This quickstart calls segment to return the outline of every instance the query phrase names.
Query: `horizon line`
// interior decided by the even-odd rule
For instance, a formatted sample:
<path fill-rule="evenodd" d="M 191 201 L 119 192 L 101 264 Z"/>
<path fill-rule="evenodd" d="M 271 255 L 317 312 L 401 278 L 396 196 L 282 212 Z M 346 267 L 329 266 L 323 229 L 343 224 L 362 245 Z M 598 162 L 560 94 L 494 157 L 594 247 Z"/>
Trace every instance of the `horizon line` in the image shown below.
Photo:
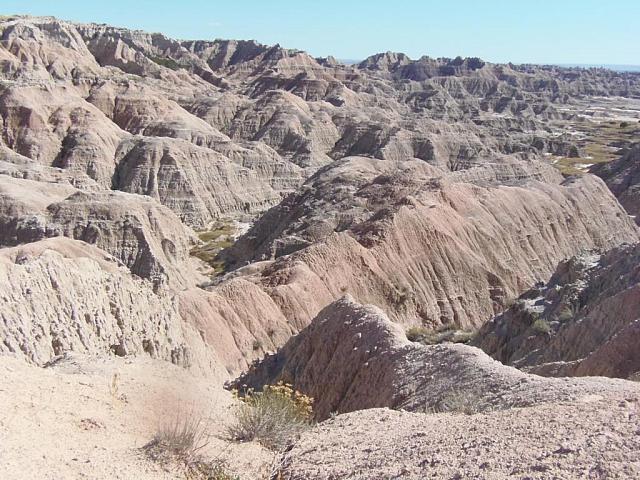
<path fill-rule="evenodd" d="M 569 68 L 602 68 L 619 72 L 640 72 L 640 64 L 624 63 L 592 62 L 551 62 L 547 61 L 539 62 L 535 61 L 491 60 L 475 55 L 454 55 L 456 56 L 422 54 L 415 59 L 402 51 L 387 50 L 374 52 L 360 59 L 348 58 L 333 54 L 321 55 L 314 54 L 307 50 L 296 47 L 290 47 L 284 46 L 278 42 L 273 43 L 261 41 L 255 38 L 231 38 L 217 37 L 209 39 L 203 38 L 178 38 L 162 31 L 137 27 L 116 25 L 112 23 L 97 21 L 70 20 L 54 15 L 41 15 L 26 13 L 4 14 L 0 13 L 0 20 L 10 21 L 11 17 L 22 18 L 49 18 L 73 24 L 91 24 L 108 26 L 112 28 L 143 32 L 147 34 L 159 34 L 178 42 L 203 41 L 235 41 L 254 42 L 260 45 L 271 47 L 278 46 L 286 50 L 296 50 L 307 54 L 316 59 L 332 57 L 344 65 L 354 65 L 379 54 L 390 53 L 402 54 L 406 56 L 412 61 L 416 61 L 424 57 L 435 59 L 478 58 L 486 63 L 497 64 L 510 64 L 522 66 L 530 65 L 541 66 L 553 66 Z"/>

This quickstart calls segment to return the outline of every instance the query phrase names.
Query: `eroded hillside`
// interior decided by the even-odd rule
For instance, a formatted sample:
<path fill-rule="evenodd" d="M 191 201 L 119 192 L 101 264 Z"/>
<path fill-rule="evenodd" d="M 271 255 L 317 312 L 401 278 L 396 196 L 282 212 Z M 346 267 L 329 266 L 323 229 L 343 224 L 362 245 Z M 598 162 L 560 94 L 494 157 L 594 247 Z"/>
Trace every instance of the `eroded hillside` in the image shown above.
<path fill-rule="evenodd" d="M 401 53 L 383 52 L 351 66 L 295 50 L 248 41 L 178 41 L 162 35 L 96 24 L 77 24 L 50 17 L 0 17 L 0 349 L 7 379 L 0 396 L 11 417 L 0 417 L 0 458 L 9 458 L 7 478 L 20 478 L 19 458 L 30 458 L 33 475 L 47 475 L 48 464 L 25 431 L 23 400 L 6 392 L 35 392 L 25 378 L 51 389 L 52 406 L 32 399 L 29 408 L 42 410 L 45 435 L 54 436 L 56 418 L 62 418 L 67 438 L 92 440 L 81 448 L 56 443 L 52 456 L 61 466 L 62 478 L 76 478 L 83 469 L 73 462 L 90 458 L 98 478 L 180 478 L 182 472 L 153 465 L 138 451 L 168 407 L 186 402 L 170 393 L 192 384 L 208 403 L 205 419 L 220 434 L 236 401 L 221 389 L 223 382 L 248 371 L 240 382 L 259 387 L 283 379 L 316 398 L 316 419 L 352 412 L 310 431 L 290 453 L 280 457 L 252 443 L 241 447 L 217 438 L 215 448 L 230 449 L 244 459 L 235 468 L 243 478 L 279 474 L 281 478 L 335 478 L 356 467 L 356 478 L 391 475 L 478 475 L 466 454 L 458 466 L 448 451 L 431 459 L 429 470 L 412 455 L 390 465 L 367 450 L 380 422 L 409 432 L 386 440 L 421 451 L 432 447 L 420 433 L 440 422 L 462 432 L 463 421 L 444 412 L 462 396 L 472 403 L 471 431 L 479 432 L 490 422 L 506 442 L 489 447 L 488 473 L 573 476 L 595 464 L 613 478 L 638 474 L 632 428 L 637 419 L 638 384 L 604 379 L 545 379 L 502 365 L 469 345 L 420 345 L 405 338 L 406 328 L 480 330 L 474 341 L 498 360 L 547 375 L 603 375 L 632 378 L 638 373 L 635 296 L 637 257 L 637 137 L 640 118 L 640 74 L 603 70 L 489 63 L 477 58 L 409 58 Z M 519 445 L 524 437 L 509 427 L 515 416 L 541 436 L 552 435 L 536 424 L 561 423 L 552 441 L 571 435 L 571 445 L 542 449 L 529 442 L 520 468 L 492 460 L 497 451 Z M 335 446 L 351 437 L 359 446 L 355 465 L 300 454 L 329 448 L 317 437 L 327 434 Z M 73 394 L 82 397 L 81 410 L 98 412 L 78 420 L 61 402 Z M 113 394 L 112 365 L 131 374 L 124 382 L 128 395 Z M 617 436 L 594 440 L 586 430 L 593 421 L 603 431 L 615 423 Z M 587 249 L 600 263 L 577 266 Z M 112 453 L 132 471 L 113 469 Z M 146 387 L 154 394 L 149 412 L 144 409 Z M 355 411 L 375 407 L 412 410 L 411 414 L 383 410 Z M 575 452 L 588 453 L 582 463 L 566 459 Z M 611 401 L 619 406 L 604 417 L 598 416 Z M 93 457 L 88 445 L 108 451 Z M 469 450 L 455 440 L 447 448 Z"/>

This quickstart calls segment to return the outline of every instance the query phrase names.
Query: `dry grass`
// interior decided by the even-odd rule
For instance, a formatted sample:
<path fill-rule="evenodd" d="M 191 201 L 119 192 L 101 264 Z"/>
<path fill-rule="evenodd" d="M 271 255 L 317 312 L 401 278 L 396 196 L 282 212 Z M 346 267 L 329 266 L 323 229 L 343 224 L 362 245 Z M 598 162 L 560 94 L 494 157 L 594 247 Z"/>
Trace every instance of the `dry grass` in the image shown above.
<path fill-rule="evenodd" d="M 193 412 L 177 414 L 174 418 L 160 425 L 153 439 L 144 447 L 152 458 L 157 459 L 161 459 L 164 457 L 172 457 L 189 463 L 198 458 L 198 452 L 209 444 L 209 437 L 204 420 Z"/>
<path fill-rule="evenodd" d="M 192 412 L 178 414 L 172 419 L 161 424 L 153 438 L 143 449 L 150 458 L 163 464 L 171 464 L 180 469 L 187 480 L 237 480 L 237 478 L 228 473 L 226 464 L 220 459 L 207 460 L 202 457 L 200 453 L 209 443 L 210 436 L 207 430 L 206 423 L 203 418 Z"/>
<path fill-rule="evenodd" d="M 281 383 L 271 386 L 267 385 L 262 392 L 248 391 L 241 399 L 242 403 L 237 409 L 234 423 L 228 427 L 228 436 L 235 441 L 251 441 L 256 440 L 264 446 L 273 450 L 280 450 L 288 444 L 311 424 L 313 399 L 295 390 L 288 384 Z"/>
<path fill-rule="evenodd" d="M 119 398 L 119 373 L 115 372 L 112 376 L 109 382 L 108 386 L 110 395 L 114 398 Z"/>
<path fill-rule="evenodd" d="M 432 329 L 424 327 L 410 327 L 406 332 L 407 337 L 410 341 L 422 343 L 426 345 L 431 345 L 449 342 L 450 343 L 469 343 L 474 336 L 476 332 L 465 330 L 459 330 L 445 326 L 443 326 L 437 329 Z"/>
<path fill-rule="evenodd" d="M 185 470 L 185 480 L 239 480 L 239 477 L 229 474 L 225 463 L 220 461 L 210 461 L 212 462 L 197 461 L 187 466 Z"/>
<path fill-rule="evenodd" d="M 451 391 L 438 401 L 433 408 L 434 413 L 454 413 L 470 415 L 482 412 L 488 410 L 488 408 L 473 392 L 467 391 Z"/>

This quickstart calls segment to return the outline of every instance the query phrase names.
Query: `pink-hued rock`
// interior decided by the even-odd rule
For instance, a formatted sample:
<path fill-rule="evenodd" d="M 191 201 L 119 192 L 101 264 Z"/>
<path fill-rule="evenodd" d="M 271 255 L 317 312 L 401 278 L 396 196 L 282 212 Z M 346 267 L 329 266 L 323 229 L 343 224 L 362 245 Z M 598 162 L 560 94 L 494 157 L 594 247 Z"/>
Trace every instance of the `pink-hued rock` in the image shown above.
<path fill-rule="evenodd" d="M 558 376 L 574 375 L 579 376 L 598 375 L 623 378 L 635 377 L 640 372 L 638 334 L 638 323 L 640 308 L 640 246 L 636 244 L 619 247 L 603 253 L 595 252 L 578 256 L 560 264 L 548 284 L 539 286 L 526 293 L 509 309 L 482 327 L 473 342 L 498 360 L 539 374 Z M 543 331 L 539 325 L 547 325 Z"/>
<path fill-rule="evenodd" d="M 314 412 L 317 420 L 324 420 L 334 413 L 344 413 L 370 408 L 383 407 L 420 412 L 446 411 L 481 412 L 571 400 L 605 391 L 611 393 L 640 392 L 640 386 L 619 380 L 597 379 L 545 378 L 525 373 L 497 362 L 477 348 L 461 344 L 425 345 L 408 340 L 402 328 L 393 322 L 378 308 L 359 304 L 347 296 L 324 308 L 308 327 L 292 338 L 276 354 L 268 355 L 229 385 L 241 391 L 251 388 L 259 390 L 264 386 L 283 381 L 314 398 Z"/>

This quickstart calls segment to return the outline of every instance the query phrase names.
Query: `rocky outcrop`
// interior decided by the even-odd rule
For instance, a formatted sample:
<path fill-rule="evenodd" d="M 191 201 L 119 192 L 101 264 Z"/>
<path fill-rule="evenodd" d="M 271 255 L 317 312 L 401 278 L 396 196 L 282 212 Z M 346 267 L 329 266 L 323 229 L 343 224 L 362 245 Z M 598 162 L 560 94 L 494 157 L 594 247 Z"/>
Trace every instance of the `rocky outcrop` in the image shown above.
<path fill-rule="evenodd" d="M 438 478 L 579 478 L 586 475 L 603 478 L 634 478 L 640 474 L 636 453 L 640 446 L 637 433 L 638 409 L 638 394 L 620 396 L 603 392 L 599 395 L 584 397 L 581 401 L 540 405 L 536 407 L 511 409 L 483 415 L 424 414 L 377 409 L 365 410 L 338 416 L 320 424 L 303 435 L 281 458 L 277 474 L 280 479 L 291 480 L 347 478 L 361 480 L 376 478 L 399 478 L 417 480 L 431 477 Z"/>
<path fill-rule="evenodd" d="M 89 52 L 81 35 L 73 25 L 50 18 L 30 19 L 23 17 L 3 17 L 0 32 L 3 45 L 0 51 L 0 70 L 5 78 L 30 82 L 75 78 L 86 76 L 97 75 L 100 71 L 100 66 Z"/>
<path fill-rule="evenodd" d="M 29 158 L 16 153 L 6 147 L 0 146 L 0 175 L 5 175 L 14 178 L 38 182 L 42 182 L 39 190 L 44 191 L 53 184 L 58 184 L 70 186 L 83 191 L 95 191 L 103 189 L 97 182 L 84 173 L 56 167 L 50 167 L 39 163 Z M 25 199 L 28 195 L 24 195 Z"/>
<path fill-rule="evenodd" d="M 136 275 L 149 279 L 157 286 L 170 284 L 174 286 L 191 284 L 199 278 L 191 264 L 189 251 L 195 240 L 192 232 L 167 208 L 146 197 L 119 192 L 97 191 L 81 191 L 63 181 L 59 183 L 42 182 L 0 175 L 0 243 L 5 246 L 23 244 L 49 237 L 66 236 L 93 244 L 116 257 Z"/>
<path fill-rule="evenodd" d="M 321 308 L 347 292 L 362 302 L 381 306 L 395 322 L 433 326 L 452 324 L 467 328 L 477 327 L 503 309 L 507 302 L 538 281 L 547 281 L 559 261 L 589 247 L 606 248 L 638 239 L 636 227 L 598 178 L 591 176 L 571 179 L 559 184 L 527 180 L 512 186 L 481 186 L 432 176 L 433 168 L 423 163 L 406 163 L 403 169 L 388 169 L 386 162 L 367 159 L 348 159 L 318 174 L 308 186 L 265 215 L 231 250 L 241 261 L 279 257 L 257 274 L 244 275 L 247 279 L 262 286 L 296 324 L 306 325 Z"/>
<path fill-rule="evenodd" d="M 193 146 L 183 141 L 157 138 L 137 138 L 121 145 L 117 154 L 118 166 L 113 177 L 113 186 L 120 190 L 152 197 L 175 212 L 183 223 L 202 229 L 207 226 L 214 218 L 240 212 L 247 214 L 253 214 L 267 208 L 281 197 L 252 170 L 238 165 L 222 155 L 209 149 Z"/>
<path fill-rule="evenodd" d="M 252 260 L 279 257 L 324 239 L 333 232 L 348 230 L 380 213 L 383 209 L 404 204 L 424 190 L 436 189 L 438 182 L 447 182 L 444 178 L 459 182 L 468 182 L 484 186 L 504 184 L 522 186 L 530 179 L 559 184 L 562 178 L 555 169 L 539 162 L 516 162 L 502 157 L 490 165 L 484 165 L 449 173 L 445 170 L 421 161 L 404 161 L 401 166 L 390 162 L 363 157 L 346 157 L 321 170 L 307 180 L 296 193 L 285 198 L 279 205 L 265 213 L 256 223 L 247 234 L 240 238 L 228 253 L 229 259 L 239 264 Z"/>
<path fill-rule="evenodd" d="M 597 164 L 590 168 L 590 172 L 602 178 L 627 212 L 635 218 L 636 223 L 640 224 L 640 144 L 634 144 L 628 151 L 617 160 L 607 163 Z"/>
<path fill-rule="evenodd" d="M 95 107 L 84 100 L 74 88 L 56 85 L 15 85 L 0 86 L 0 116 L 2 120 L 3 132 L 0 142 L 16 153 L 45 165 L 63 168 L 67 171 L 85 173 L 104 187 L 109 188 L 115 164 L 115 152 L 120 141 L 128 135 L 117 127 Z"/>
<path fill-rule="evenodd" d="M 241 391 L 247 388 L 261 389 L 264 385 L 284 381 L 314 398 L 314 412 L 319 420 L 324 420 L 334 412 L 343 413 L 370 408 L 383 407 L 420 412 L 456 410 L 465 411 L 486 411 L 527 406 L 553 401 L 564 401 L 598 393 L 604 388 L 611 392 L 640 391 L 638 387 L 625 382 L 587 379 L 548 379 L 524 373 L 496 362 L 478 349 L 460 344 L 448 344 L 428 346 L 408 341 L 402 328 L 391 322 L 380 309 L 355 303 L 352 298 L 346 297 L 325 308 L 308 327 L 290 340 L 276 353 L 267 357 L 229 385 Z"/>
<path fill-rule="evenodd" d="M 209 82 L 184 70 L 174 70 L 163 61 L 167 52 L 172 49 L 186 56 L 185 66 L 209 69 L 203 61 L 176 42 L 165 37 L 94 25 L 74 25 L 51 18 L 17 17 L 3 20 L 0 29 L 4 36 L 0 62 L 5 72 L 0 90 L 1 146 L 21 156 L 74 173 L 84 173 L 105 189 L 116 188 L 132 192 L 144 190 L 164 201 L 193 226 L 202 228 L 217 216 L 254 214 L 276 203 L 280 192 L 289 192 L 302 181 L 303 175 L 299 168 L 262 143 L 234 142 L 217 128 L 184 109 L 181 104 L 188 105 L 193 98 L 208 99 L 220 96 L 218 89 Z M 183 192 L 184 200 L 156 194 L 153 185 L 139 186 L 140 179 L 126 175 L 132 183 L 123 183 L 118 163 L 125 154 L 129 162 L 148 162 L 154 140 L 166 147 L 177 164 L 168 174 L 178 173 L 178 179 L 164 177 L 167 168 L 160 169 L 156 184 L 169 184 L 180 192 L 180 180 L 187 184 Z M 212 191 L 215 198 L 199 199 L 203 188 Z M 146 144 L 131 135 L 146 137 L 150 143 Z M 65 59 L 58 68 L 53 58 Z M 207 168 L 216 163 L 217 173 Z M 32 60 L 16 64 L 19 58 Z M 191 208 L 200 212 L 183 212 Z M 201 147 L 199 154 L 193 145 Z"/>
<path fill-rule="evenodd" d="M 0 329 L 0 354 L 11 354 L 41 365 L 68 351 L 96 354 L 111 353 L 120 356 L 145 353 L 153 357 L 186 366 L 190 363 L 189 350 L 183 333 L 176 303 L 168 296 L 155 294 L 150 283 L 133 277 L 116 259 L 85 243 L 65 238 L 54 238 L 0 250 L 0 278 L 2 303 Z"/>
<path fill-rule="evenodd" d="M 599 378 L 579 379 L 551 379 L 525 373 L 496 362 L 476 348 L 458 344 L 426 345 L 409 342 L 401 329 L 375 307 L 359 305 L 349 298 L 343 298 L 323 310 L 310 325 L 275 354 L 267 357 L 230 385 L 238 389 L 257 388 L 282 380 L 293 384 L 296 389 L 314 397 L 314 409 L 319 419 L 332 418 L 320 423 L 305 433 L 282 455 L 277 472 L 279 478 L 290 479 L 351 477 L 356 478 L 423 478 L 430 475 L 448 478 L 483 476 L 508 477 L 519 475 L 535 478 L 580 476 L 598 463 L 598 474 L 613 477 L 635 476 L 640 472 L 634 458 L 640 389 L 636 383 Z M 596 432 L 609 431 L 608 437 Z"/>
<path fill-rule="evenodd" d="M 625 378 L 634 377 L 640 370 L 640 351 L 637 343 L 640 293 L 639 284 L 640 247 L 636 244 L 618 248 L 602 254 L 594 252 L 576 257 L 560 264 L 548 284 L 542 284 L 524 294 L 513 306 L 484 326 L 478 334 L 474 343 L 498 360 L 530 371 L 546 375 L 600 375 Z"/>
<path fill-rule="evenodd" d="M 243 370 L 257 357 L 285 342 L 294 331 L 271 298 L 253 284 L 240 280 L 229 282 L 214 292 L 207 292 L 194 287 L 179 291 L 174 284 L 158 289 L 151 282 L 132 275 L 120 260 L 85 242 L 64 237 L 56 237 L 36 241 L 0 250 L 0 302 L 4 302 L 0 315 L 0 354 L 10 354 L 40 365 L 68 352 L 123 356 L 140 355 L 169 361 L 222 380 Z"/>
<path fill-rule="evenodd" d="M 155 285 L 171 283 L 175 285 L 190 284 L 197 278 L 190 264 L 189 250 L 195 241 L 189 229 L 185 228 L 168 209 L 144 197 L 125 194 L 119 192 L 92 194 L 79 192 L 68 197 L 63 201 L 49 205 L 47 209 L 51 223 L 46 226 L 47 230 L 93 244 L 117 257 L 137 275 L 152 280 Z"/>

